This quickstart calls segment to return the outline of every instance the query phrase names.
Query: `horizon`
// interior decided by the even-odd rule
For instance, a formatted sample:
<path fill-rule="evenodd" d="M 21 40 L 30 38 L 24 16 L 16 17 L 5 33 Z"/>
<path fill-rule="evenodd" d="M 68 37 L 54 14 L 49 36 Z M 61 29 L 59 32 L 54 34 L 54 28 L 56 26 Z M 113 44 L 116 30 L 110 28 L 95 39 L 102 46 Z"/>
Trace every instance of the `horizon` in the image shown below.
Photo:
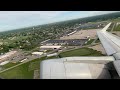
<path fill-rule="evenodd" d="M 35 26 L 48 24 L 53 23 L 65 21 L 70 20 L 81 18 L 87 17 L 100 15 L 112 13 L 116 12 L 120 12 L 118 11 L 0 11 L 0 32 L 10 31 L 13 30 L 17 29 L 30 27 Z"/>

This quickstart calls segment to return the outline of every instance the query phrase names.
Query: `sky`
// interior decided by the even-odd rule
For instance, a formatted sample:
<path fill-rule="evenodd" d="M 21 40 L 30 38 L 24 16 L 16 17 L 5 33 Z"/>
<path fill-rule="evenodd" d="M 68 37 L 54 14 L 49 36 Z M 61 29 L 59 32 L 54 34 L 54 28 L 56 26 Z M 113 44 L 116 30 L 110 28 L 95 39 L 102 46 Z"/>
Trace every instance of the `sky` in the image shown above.
<path fill-rule="evenodd" d="M 50 23 L 61 21 L 69 20 L 74 19 L 81 18 L 85 17 L 98 15 L 110 13 L 115 12 L 119 12 L 117 11 L 0 11 L 0 32 L 5 31 L 21 28 L 26 27 L 37 25 L 40 25 Z"/>

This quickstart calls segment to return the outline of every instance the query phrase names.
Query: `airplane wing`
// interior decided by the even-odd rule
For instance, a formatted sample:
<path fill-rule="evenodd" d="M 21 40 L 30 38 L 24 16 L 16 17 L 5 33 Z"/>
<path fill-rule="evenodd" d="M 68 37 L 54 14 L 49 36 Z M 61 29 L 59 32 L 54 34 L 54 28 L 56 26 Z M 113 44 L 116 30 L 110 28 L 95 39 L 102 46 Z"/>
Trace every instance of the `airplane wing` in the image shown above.
<path fill-rule="evenodd" d="M 111 24 L 110 22 L 108 25 L 101 30 L 96 32 L 98 33 L 97 34 L 105 50 L 108 56 L 109 55 L 115 55 L 115 54 L 120 52 L 120 37 L 117 36 L 110 33 L 106 31 Z"/>
<path fill-rule="evenodd" d="M 115 56 L 113 57 L 117 60 L 113 61 L 113 64 L 119 76 L 120 76 L 120 37 L 117 36 L 110 33 L 106 31 L 111 24 L 110 22 L 107 26 L 100 31 L 97 32 L 99 38 L 107 54 L 107 55 L 111 56 Z"/>

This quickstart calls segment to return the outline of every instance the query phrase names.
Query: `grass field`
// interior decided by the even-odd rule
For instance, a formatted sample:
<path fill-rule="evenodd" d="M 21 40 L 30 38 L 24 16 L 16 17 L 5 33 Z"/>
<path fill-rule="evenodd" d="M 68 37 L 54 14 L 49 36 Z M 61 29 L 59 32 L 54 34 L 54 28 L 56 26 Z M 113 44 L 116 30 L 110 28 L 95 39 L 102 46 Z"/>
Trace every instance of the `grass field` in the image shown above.
<path fill-rule="evenodd" d="M 116 27 L 112 30 L 115 31 L 120 31 L 120 25 L 119 25 L 115 26 Z"/>
<path fill-rule="evenodd" d="M 0 77 L 7 79 L 29 79 L 33 78 L 33 71 L 28 71 L 28 67 L 30 63 L 26 63 L 17 67 L 4 72 L 0 74 Z"/>
<path fill-rule="evenodd" d="M 58 58 L 58 56 L 53 56 L 46 58 L 47 59 L 51 59 Z"/>
<path fill-rule="evenodd" d="M 102 53 L 95 50 L 88 48 L 81 48 L 79 49 L 73 50 L 61 53 L 60 54 L 61 57 L 65 57 L 74 56 L 104 56 L 101 54 Z"/>
<path fill-rule="evenodd" d="M 45 59 L 45 57 L 40 58 L 42 59 L 36 59 L 32 61 L 26 63 L 14 68 L 9 70 L 2 73 L 0 73 L 0 77 L 7 79 L 33 79 L 34 71 L 35 70 L 40 68 L 40 61 Z"/>
<path fill-rule="evenodd" d="M 115 22 L 120 22 L 120 18 L 116 18 L 116 19 L 109 20 L 107 21 L 114 22 L 117 23 Z"/>
<path fill-rule="evenodd" d="M 85 44 L 86 45 L 87 45 L 91 44 L 94 40 L 95 39 L 92 39 Z"/>
<path fill-rule="evenodd" d="M 16 65 L 20 63 L 13 63 L 9 62 L 8 64 L 1 66 L 3 69 L 6 69 Z"/>

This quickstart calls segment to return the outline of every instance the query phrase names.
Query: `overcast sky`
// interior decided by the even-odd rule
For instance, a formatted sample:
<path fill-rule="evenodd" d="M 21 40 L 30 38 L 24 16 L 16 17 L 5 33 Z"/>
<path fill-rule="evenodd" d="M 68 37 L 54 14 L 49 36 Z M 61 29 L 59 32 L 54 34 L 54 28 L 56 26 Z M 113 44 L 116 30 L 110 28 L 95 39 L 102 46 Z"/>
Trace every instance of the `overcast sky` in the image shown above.
<path fill-rule="evenodd" d="M 91 16 L 103 14 L 115 12 L 118 12 L 116 11 L 0 11 L 0 32 L 3 31 L 15 29 L 20 28 L 31 26 L 45 24 L 55 22 L 66 20 L 74 19 L 79 18 Z"/>

